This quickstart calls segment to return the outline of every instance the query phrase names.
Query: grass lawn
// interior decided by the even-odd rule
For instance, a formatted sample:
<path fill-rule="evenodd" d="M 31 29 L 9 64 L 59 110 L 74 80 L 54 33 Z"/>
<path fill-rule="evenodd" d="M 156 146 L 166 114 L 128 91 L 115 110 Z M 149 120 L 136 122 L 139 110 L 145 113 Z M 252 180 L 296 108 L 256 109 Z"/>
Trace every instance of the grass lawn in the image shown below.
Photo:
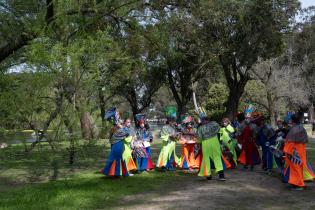
<path fill-rule="evenodd" d="M 188 178 L 176 173 L 169 172 L 161 173 L 153 171 L 148 173 L 138 174 L 132 177 L 117 179 L 108 178 L 99 172 L 104 165 L 105 157 L 109 151 L 109 146 L 103 139 L 94 144 L 87 144 L 82 141 L 77 145 L 75 160 L 74 164 L 70 166 L 68 163 L 68 155 L 65 143 L 60 144 L 58 151 L 51 151 L 50 147 L 45 143 L 38 147 L 29 154 L 24 153 L 24 145 L 13 145 L 1 151 L 0 156 L 1 163 L 0 166 L 0 209 L 97 209 L 108 208 L 117 206 L 117 201 L 124 196 L 153 191 L 162 191 L 163 189 L 172 185 L 173 181 Z M 156 159 L 160 144 L 155 144 L 153 150 L 154 159 Z"/>
<path fill-rule="evenodd" d="M 24 145 L 14 145 L 0 151 L 0 209 L 68 209 L 114 209 L 119 208 L 142 209 L 150 206 L 154 209 L 209 209 L 209 206 L 238 209 L 277 209 L 312 209 L 315 205 L 314 198 L 315 194 L 313 185 L 301 194 L 293 194 L 284 187 L 278 176 L 269 177 L 261 171 L 253 172 L 243 172 L 240 168 L 235 171 L 231 170 L 227 172 L 228 181 L 224 184 L 214 181 L 208 182 L 198 177 L 194 174 L 186 174 L 181 171 L 164 173 L 153 171 L 148 173 L 138 174 L 132 177 L 116 179 L 108 178 L 99 172 L 104 165 L 105 158 L 109 151 L 109 146 L 104 139 L 90 145 L 81 140 L 76 146 L 75 164 L 69 166 L 68 161 L 67 142 L 62 142 L 54 153 L 47 144 L 43 143 L 28 154 L 24 153 Z M 310 163 L 315 167 L 315 145 L 313 140 L 307 147 Z M 161 146 L 158 142 L 152 146 L 153 160 L 155 161 Z M 303 208 L 303 202 L 308 204 L 310 208 Z M 179 147 L 177 153 L 181 152 Z"/>

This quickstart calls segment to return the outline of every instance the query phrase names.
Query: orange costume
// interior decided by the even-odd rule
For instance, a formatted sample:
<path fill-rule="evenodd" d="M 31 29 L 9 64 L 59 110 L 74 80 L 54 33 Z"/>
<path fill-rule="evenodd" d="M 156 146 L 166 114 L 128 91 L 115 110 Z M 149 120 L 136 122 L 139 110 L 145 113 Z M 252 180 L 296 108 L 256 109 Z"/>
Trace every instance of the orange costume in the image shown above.
<path fill-rule="evenodd" d="M 305 187 L 304 181 L 312 181 L 315 177 L 314 173 L 310 166 L 307 162 L 306 153 L 306 144 L 308 140 L 307 134 L 303 126 L 297 124 L 292 127 L 287 135 L 285 144 L 284 148 L 285 160 L 285 165 L 283 171 L 283 175 L 284 181 L 292 185 L 299 187 Z"/>
<path fill-rule="evenodd" d="M 182 132 L 181 137 L 179 142 L 182 144 L 182 152 L 180 166 L 182 169 L 186 169 L 199 168 L 200 166 L 200 162 L 201 156 L 199 150 L 200 152 L 200 145 L 196 143 L 197 137 L 196 139 L 196 135 L 193 131 L 193 128 L 189 127 L 188 127 Z"/>

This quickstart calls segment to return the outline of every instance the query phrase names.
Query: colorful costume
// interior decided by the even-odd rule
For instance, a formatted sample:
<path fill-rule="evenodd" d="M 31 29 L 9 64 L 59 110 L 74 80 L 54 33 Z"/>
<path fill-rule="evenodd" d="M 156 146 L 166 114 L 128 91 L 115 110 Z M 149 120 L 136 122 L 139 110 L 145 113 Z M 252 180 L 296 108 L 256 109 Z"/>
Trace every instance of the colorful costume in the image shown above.
<path fill-rule="evenodd" d="M 180 161 L 175 152 L 176 143 L 176 139 L 177 133 L 175 128 L 174 125 L 166 124 L 162 129 L 160 133 L 160 137 L 162 141 L 162 148 L 159 155 L 157 163 L 157 167 L 162 168 L 164 167 L 169 170 L 173 170 L 175 166 L 179 164 Z"/>
<path fill-rule="evenodd" d="M 283 151 L 284 147 L 284 141 L 286 138 L 287 132 L 288 134 L 288 129 L 284 127 L 283 128 L 282 122 L 280 121 L 278 121 L 278 124 L 280 124 L 281 122 L 281 125 L 278 125 L 279 127 L 275 132 L 276 132 L 276 143 L 274 147 L 275 148 L 275 152 L 273 151 L 276 163 L 278 167 L 279 168 L 283 169 L 284 165 Z"/>
<path fill-rule="evenodd" d="M 199 168 L 200 164 L 200 158 L 201 158 L 199 154 L 199 146 L 197 143 L 197 137 L 192 127 L 188 127 L 186 124 L 186 127 L 182 130 L 180 140 L 179 142 L 182 144 L 182 152 L 180 160 L 181 160 L 180 164 L 180 168 L 184 169 L 188 169 Z"/>
<path fill-rule="evenodd" d="M 241 153 L 238 159 L 238 161 L 246 167 L 246 166 L 250 165 L 252 169 L 253 168 L 255 164 L 256 165 L 260 164 L 261 160 L 259 154 L 255 141 L 255 131 L 256 127 L 253 123 L 249 123 L 244 120 L 240 123 L 238 133 L 239 134 L 237 137 L 238 142 L 242 145 L 242 148 Z"/>
<path fill-rule="evenodd" d="M 127 164 L 127 168 L 128 172 L 132 171 L 137 170 L 137 167 L 133 159 L 132 154 L 133 150 L 132 152 L 131 146 L 132 142 L 136 135 L 135 130 L 131 127 L 126 127 L 125 125 L 124 130 L 127 134 L 128 132 L 128 138 L 125 138 L 124 145 L 123 159 L 126 163 Z"/>
<path fill-rule="evenodd" d="M 137 120 L 137 124 L 138 128 L 136 130 L 136 135 L 137 137 L 135 143 L 136 149 L 135 147 L 134 151 L 138 151 L 133 153 L 135 157 L 138 170 L 139 171 L 151 170 L 154 169 L 154 165 L 151 158 L 151 153 L 150 142 L 152 142 L 153 138 L 152 134 L 148 130 L 144 125 L 144 119 L 141 117 L 144 115 L 138 115 L 136 116 Z M 140 124 L 143 124 L 143 127 L 140 126 Z"/>
<path fill-rule="evenodd" d="M 220 142 L 221 140 L 223 145 L 226 149 L 226 151 L 230 154 L 224 156 L 230 156 L 229 159 L 230 164 L 236 166 L 237 164 L 237 154 L 235 149 L 237 144 L 237 142 L 234 136 L 235 130 L 229 123 L 227 126 L 221 128 L 219 132 L 220 134 Z"/>
<path fill-rule="evenodd" d="M 115 127 L 112 129 L 110 139 L 111 147 L 111 151 L 109 157 L 106 162 L 106 164 L 103 171 L 104 175 L 109 176 L 128 176 L 129 174 L 127 168 L 126 162 L 123 159 L 124 144 L 124 140 L 128 137 L 129 134 L 125 132 L 125 130 L 119 122 L 119 114 L 116 110 L 116 108 L 113 108 L 106 112 L 105 119 L 114 121 Z"/>
<path fill-rule="evenodd" d="M 271 150 L 270 151 L 270 146 L 274 146 L 276 143 L 276 137 L 275 132 L 271 126 L 269 125 L 263 125 L 259 130 L 257 134 L 256 141 L 257 145 L 261 146 L 262 150 L 262 169 L 271 171 L 270 170 L 277 167 L 275 160 L 275 158 Z"/>
<path fill-rule="evenodd" d="M 211 175 L 211 169 L 215 169 L 221 178 L 224 178 L 224 175 L 223 171 L 226 167 L 226 163 L 230 166 L 228 163 L 222 156 L 220 144 L 218 138 L 218 133 L 220 129 L 220 125 L 215 122 L 210 122 L 206 120 L 203 120 L 202 124 L 197 128 L 198 139 L 201 143 L 202 151 L 202 161 L 200 166 L 200 170 L 198 174 L 198 176 L 210 177 Z"/>
<path fill-rule="evenodd" d="M 284 148 L 285 160 L 285 164 L 283 172 L 284 181 L 292 185 L 300 187 L 305 187 L 304 181 L 309 180 L 307 181 L 312 181 L 315 177 L 314 173 L 311 167 L 307 162 L 306 155 L 306 145 L 305 145 L 308 141 L 307 133 L 303 126 L 296 124 L 289 131 L 286 137 L 286 140 Z"/>

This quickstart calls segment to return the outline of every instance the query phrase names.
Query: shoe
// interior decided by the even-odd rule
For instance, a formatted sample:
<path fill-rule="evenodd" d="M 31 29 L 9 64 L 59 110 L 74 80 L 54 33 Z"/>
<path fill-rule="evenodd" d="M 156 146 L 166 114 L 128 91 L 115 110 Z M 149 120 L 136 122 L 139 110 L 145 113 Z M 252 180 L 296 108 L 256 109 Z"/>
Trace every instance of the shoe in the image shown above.
<path fill-rule="evenodd" d="M 226 181 L 226 178 L 224 177 L 219 177 L 219 181 Z"/>
<path fill-rule="evenodd" d="M 129 176 L 134 176 L 134 174 L 130 173 L 129 172 Z"/>
<path fill-rule="evenodd" d="M 219 180 L 222 181 L 226 181 L 226 179 L 224 175 L 224 173 L 225 172 L 222 171 L 218 172 L 219 176 Z"/>
<path fill-rule="evenodd" d="M 211 175 L 205 178 L 208 180 L 212 180 L 212 176 Z"/>
<path fill-rule="evenodd" d="M 293 191 L 303 191 L 305 189 L 302 187 L 297 187 L 295 186 L 290 189 Z"/>

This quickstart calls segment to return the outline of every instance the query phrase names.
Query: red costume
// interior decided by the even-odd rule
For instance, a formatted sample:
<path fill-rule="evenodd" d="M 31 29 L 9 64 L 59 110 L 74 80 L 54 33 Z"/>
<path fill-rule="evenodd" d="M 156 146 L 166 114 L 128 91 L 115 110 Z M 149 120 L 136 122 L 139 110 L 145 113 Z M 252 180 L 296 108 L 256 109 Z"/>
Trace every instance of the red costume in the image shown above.
<path fill-rule="evenodd" d="M 238 135 L 237 139 L 240 144 L 242 145 L 242 149 L 239 157 L 238 160 L 240 163 L 246 166 L 249 165 L 252 167 L 256 165 L 260 164 L 261 160 L 259 154 L 255 141 L 255 137 L 253 124 L 248 124 L 244 121 L 243 121 L 240 126 L 240 132 L 239 130 L 240 135 Z"/>

